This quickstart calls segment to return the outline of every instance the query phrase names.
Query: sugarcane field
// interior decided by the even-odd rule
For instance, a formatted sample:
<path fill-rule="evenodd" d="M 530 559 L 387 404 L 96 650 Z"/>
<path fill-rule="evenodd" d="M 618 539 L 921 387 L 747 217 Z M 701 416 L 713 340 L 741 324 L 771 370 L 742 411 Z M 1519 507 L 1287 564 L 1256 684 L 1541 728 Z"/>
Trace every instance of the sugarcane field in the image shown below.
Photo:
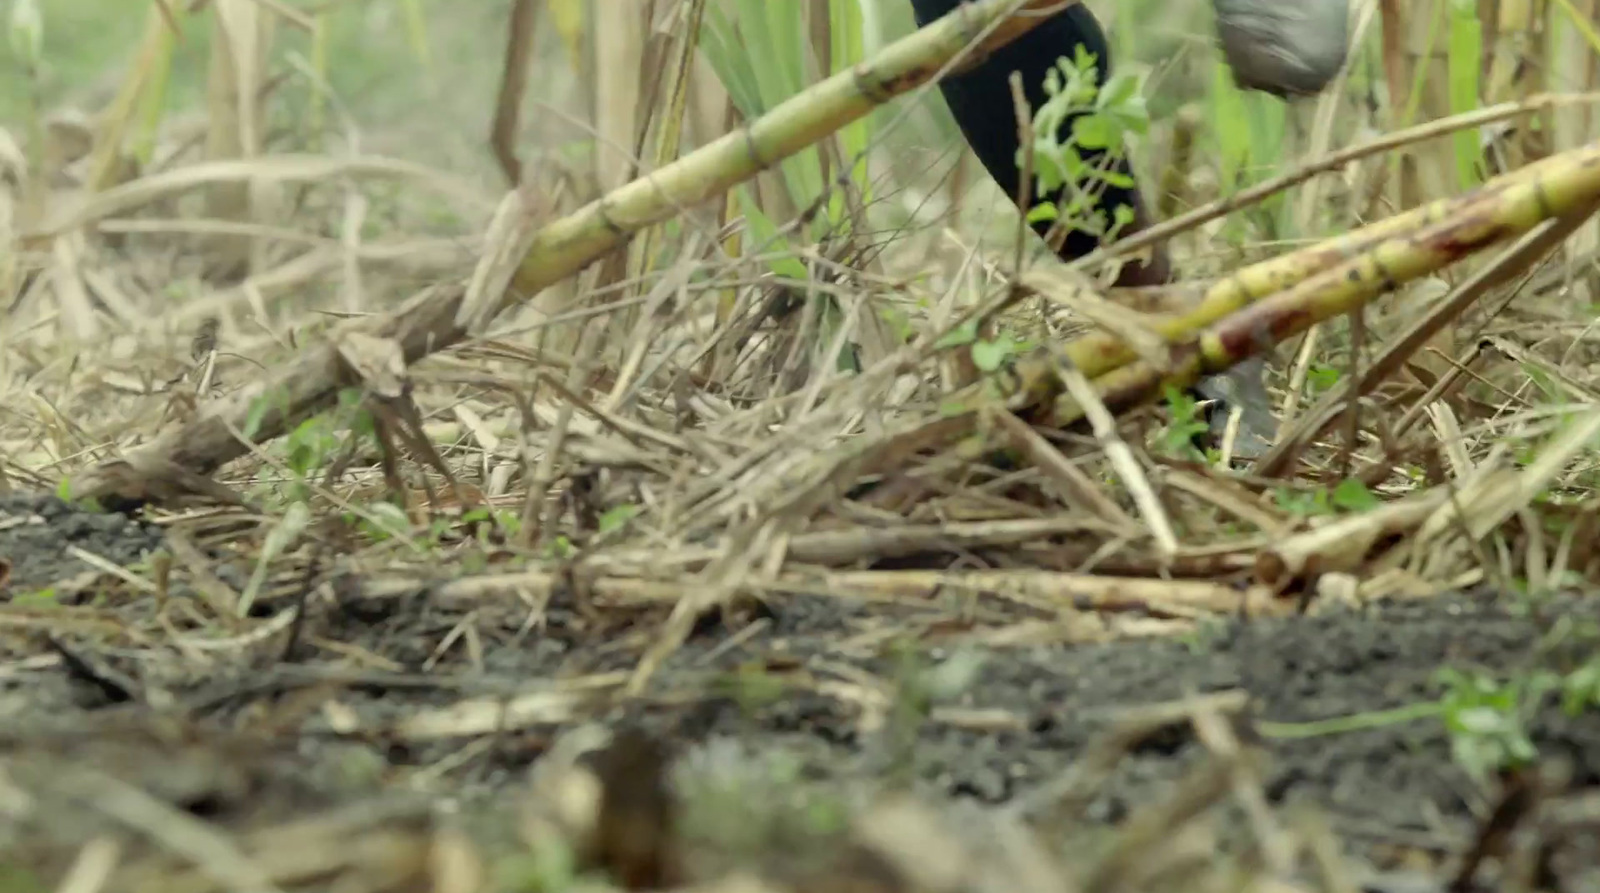
<path fill-rule="evenodd" d="M 1600 893 L 1600 0 L 0 0 L 0 863 L 1 893 Z"/>

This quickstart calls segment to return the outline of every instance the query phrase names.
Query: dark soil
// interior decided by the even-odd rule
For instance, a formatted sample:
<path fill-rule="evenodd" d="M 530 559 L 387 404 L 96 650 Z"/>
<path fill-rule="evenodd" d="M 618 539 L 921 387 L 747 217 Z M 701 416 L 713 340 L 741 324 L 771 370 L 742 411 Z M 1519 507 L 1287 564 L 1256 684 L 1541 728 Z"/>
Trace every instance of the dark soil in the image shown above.
<path fill-rule="evenodd" d="M 1127 640 L 1105 644 L 987 651 L 981 671 L 956 704 L 1011 712 L 1021 727 L 1013 731 L 971 731 L 936 722 L 924 724 L 910 757 L 922 787 L 947 796 L 998 804 L 1023 795 L 1065 770 L 1108 726 L 1138 707 L 1208 692 L 1245 689 L 1268 733 L 1261 738 L 1271 756 L 1264 787 L 1273 803 L 1312 803 L 1361 854 L 1380 863 L 1459 853 L 1491 807 L 1499 785 L 1475 780 L 1452 757 L 1452 737 L 1441 717 L 1392 722 L 1359 731 L 1294 738 L 1281 726 L 1360 715 L 1440 700 L 1440 669 L 1453 668 L 1504 685 L 1539 670 L 1567 671 L 1600 652 L 1600 636 L 1592 628 L 1574 633 L 1558 619 L 1600 619 L 1600 596 L 1549 599 L 1532 612 L 1524 599 L 1465 594 L 1306 617 L 1231 623 L 1203 641 Z M 864 752 L 869 765 L 875 743 L 853 732 L 854 711 L 812 695 L 749 711 L 727 702 L 674 727 L 688 736 L 713 734 L 773 736 L 806 754 L 818 775 Z M 1141 805 L 1160 798 L 1206 751 L 1185 724 L 1150 738 L 1122 761 L 1088 812 L 1091 819 L 1118 823 Z M 751 642 L 721 661 L 760 660 L 774 648 L 814 658 L 835 651 L 825 643 L 847 640 L 886 621 L 882 605 L 866 609 L 827 599 L 795 599 L 780 606 L 776 635 Z M 1524 730 L 1544 758 L 1563 761 L 1576 788 L 1600 788 L 1600 708 L 1570 716 L 1549 698 L 1542 708 L 1529 704 Z M 851 662 L 887 678 L 894 674 L 893 661 L 876 658 Z M 1600 868 L 1600 848 L 1587 855 Z"/>
<path fill-rule="evenodd" d="M 962 636 L 993 621 L 1017 622 L 1021 612 L 997 600 L 886 605 L 807 595 L 774 600 L 755 630 L 709 622 L 660 670 L 647 697 L 598 717 L 648 728 L 705 758 L 738 750 L 794 753 L 801 778 L 829 781 L 890 777 L 899 769 L 925 791 L 985 804 L 1004 804 L 1057 776 L 1127 710 L 1200 693 L 1242 689 L 1251 696 L 1250 717 L 1271 760 L 1263 783 L 1273 803 L 1314 803 L 1356 851 L 1377 862 L 1421 852 L 1441 856 L 1461 850 L 1496 798 L 1494 780 L 1475 780 L 1453 756 L 1451 735 L 1439 716 L 1378 724 L 1362 730 L 1294 737 L 1286 726 L 1440 701 L 1445 667 L 1508 684 L 1543 670 L 1564 674 L 1596 654 L 1600 596 L 1565 596 L 1539 600 L 1478 592 L 1284 619 L 1224 622 L 1189 640 L 1136 639 L 1098 645 L 969 649 Z M 313 613 L 300 637 L 347 642 L 414 672 L 337 681 L 339 702 L 376 727 L 423 707 L 447 705 L 471 693 L 524 690 L 543 682 L 632 667 L 659 624 L 659 613 L 608 611 L 561 598 L 547 607 L 543 626 L 523 632 L 526 605 L 481 607 L 474 621 L 484 647 L 483 673 L 458 660 L 420 670 L 462 615 L 417 598 L 364 602 L 357 581 L 345 583 L 342 604 Z M 63 551 L 68 542 L 115 561 L 135 561 L 160 539 L 154 529 L 128 520 L 73 511 L 53 500 L 0 499 L 0 555 L 12 563 L 9 597 L 85 569 Z M 894 643 L 915 642 L 923 666 L 974 655 L 982 664 L 945 707 L 982 709 L 1006 721 L 980 730 L 936 717 L 917 724 L 915 746 L 897 751 L 885 733 L 863 733 L 858 706 L 818 690 L 817 679 L 887 690 L 912 676 Z M 221 664 L 166 688 L 185 720 L 245 728 L 345 663 L 338 654 L 302 647 L 293 666 Z M 69 661 L 35 670 L 0 673 L 0 714 L 11 731 L 5 753 L 37 753 L 46 729 L 137 714 L 147 705 L 70 693 L 105 684 Z M 372 764 L 365 777 L 380 788 L 461 748 L 460 740 L 414 745 L 366 735 L 342 748 L 323 720 L 307 710 L 304 722 L 275 719 L 272 733 L 309 777 L 331 760 L 347 770 L 354 747 Z M 1088 811 L 1093 821 L 1115 823 L 1163 794 L 1204 751 L 1184 724 L 1152 737 L 1123 760 Z M 1600 708 L 1569 716 L 1548 696 L 1542 705 L 1524 702 L 1523 731 L 1545 761 L 1564 764 L 1573 788 L 1600 788 Z M 445 777 L 467 803 L 516 779 L 559 730 L 530 729 Z M 25 641 L 0 639 L 9 661 L 23 656 Z M 137 681 L 139 672 L 111 654 L 105 663 Z M 304 788 L 337 800 L 337 790 L 318 782 Z M 1572 856 L 1600 868 L 1600 851 Z M 54 760 L 71 758 L 65 749 L 47 746 Z"/>
<path fill-rule="evenodd" d="M 28 494 L 0 494 L 0 559 L 10 562 L 10 575 L 4 591 L 12 594 L 34 590 L 91 570 L 92 566 L 72 554 L 71 547 L 75 547 L 120 566 L 132 564 L 160 545 L 161 531 L 118 514 L 79 511 L 53 497 Z"/>

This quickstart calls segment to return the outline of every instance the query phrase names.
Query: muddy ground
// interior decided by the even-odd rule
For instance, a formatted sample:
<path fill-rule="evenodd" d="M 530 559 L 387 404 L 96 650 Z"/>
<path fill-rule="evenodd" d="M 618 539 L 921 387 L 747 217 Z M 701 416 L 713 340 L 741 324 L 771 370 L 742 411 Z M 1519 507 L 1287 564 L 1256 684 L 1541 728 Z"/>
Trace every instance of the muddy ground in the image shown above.
<path fill-rule="evenodd" d="M 903 779 L 928 793 L 989 805 L 1013 803 L 1061 774 L 1107 729 L 1134 708 L 1210 692 L 1247 691 L 1251 704 L 1240 734 L 1257 737 L 1270 757 L 1262 784 L 1272 804 L 1314 804 L 1362 864 L 1384 870 L 1443 863 L 1466 846 L 1498 796 L 1494 779 L 1474 779 L 1452 755 L 1452 735 L 1439 715 L 1379 722 L 1373 713 L 1439 702 L 1444 667 L 1514 681 L 1541 669 L 1565 672 L 1595 654 L 1600 596 L 1523 597 L 1480 592 L 1286 619 L 1219 622 L 1199 635 L 1076 646 L 968 647 L 967 634 L 1019 619 L 1019 609 L 1000 601 L 867 604 L 822 596 L 786 597 L 736 624 L 708 623 L 659 671 L 645 698 L 577 713 L 648 729 L 690 755 L 685 764 L 715 771 L 738 753 L 789 754 L 785 779 L 837 785 L 855 795 Z M 465 811 L 493 804 L 556 739 L 557 726 L 533 721 L 507 735 L 420 736 L 397 733 L 415 712 L 632 667 L 659 625 L 659 611 L 599 612 L 568 597 L 552 600 L 539 627 L 525 629 L 526 605 L 474 617 L 482 672 L 438 644 L 464 617 L 420 591 L 410 598 L 369 599 L 347 580 L 339 604 L 309 612 L 293 647 L 270 654 L 247 648 L 207 652 L 203 671 L 167 656 L 156 660 L 125 637 L 75 624 L 52 628 L 39 589 L 93 569 L 65 549 L 70 544 L 118 564 L 134 563 L 161 542 L 162 531 L 139 521 L 72 510 L 50 497 L 0 498 L 0 556 L 10 563 L 0 680 L 0 738 L 19 778 L 36 762 L 94 765 L 168 803 L 220 822 L 249 822 L 388 790 L 445 795 Z M 1139 744 L 1116 768 L 1086 810 L 1092 822 L 1115 824 L 1167 792 L 1204 751 L 1187 725 L 1179 723 Z M 1550 699 L 1524 716 L 1526 736 L 1573 790 L 1600 789 L 1600 709 L 1570 715 Z M 861 704 L 916 678 L 896 644 L 917 640 L 920 666 L 977 658 L 974 674 L 927 718 L 863 729 Z M 91 826 L 73 820 L 11 828 L 7 842 L 63 853 Z M 145 617 L 150 594 L 94 595 L 91 586 L 67 604 Z M 1573 877 L 1600 879 L 1600 848 L 1589 843 L 1561 855 Z M 1319 733 L 1301 724 L 1364 715 L 1371 727 Z M 218 558 L 217 577 L 241 582 L 250 568 Z M 329 642 L 346 643 L 366 660 L 336 654 Z M 915 746 L 897 747 L 894 735 L 913 728 Z M 314 707 L 329 697 L 340 703 L 338 715 Z"/>

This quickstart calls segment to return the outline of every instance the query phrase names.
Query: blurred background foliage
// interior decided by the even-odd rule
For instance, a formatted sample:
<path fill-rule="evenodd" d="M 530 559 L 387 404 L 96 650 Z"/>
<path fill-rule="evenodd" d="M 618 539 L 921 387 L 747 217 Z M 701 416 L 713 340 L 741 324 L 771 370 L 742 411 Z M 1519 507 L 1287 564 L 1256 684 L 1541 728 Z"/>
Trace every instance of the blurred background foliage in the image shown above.
<path fill-rule="evenodd" d="M 330 143 L 427 162 L 492 183 L 500 175 L 485 142 L 504 66 L 514 3 L 434 0 L 306 0 L 131 3 L 123 0 L 9 0 L 12 13 L 32 5 L 43 20 L 41 49 L 31 64 L 10 40 L 0 57 L 0 122 L 15 134 L 32 132 L 63 106 L 83 110 L 98 131 L 97 152 L 114 145 L 134 165 L 150 164 L 157 131 L 173 120 L 199 115 L 211 157 L 258 154 L 266 143 L 320 150 Z M 1600 47 L 1590 0 L 1353 0 L 1355 46 L 1346 77 L 1320 98 L 1293 103 L 1237 89 L 1215 46 L 1207 0 L 1091 0 L 1115 41 L 1118 68 L 1146 74 L 1153 127 L 1132 156 L 1163 212 L 1171 214 L 1284 172 L 1302 159 L 1380 132 L 1546 91 L 1582 90 L 1594 84 Z M 529 0 L 528 67 L 509 144 L 532 179 L 561 183 L 566 206 L 592 198 L 648 166 L 687 152 L 906 33 L 913 25 L 909 2 L 884 0 Z M 718 214 L 731 252 L 760 251 L 772 273 L 805 278 L 796 254 L 808 243 L 846 244 L 853 260 L 875 255 L 882 242 L 866 238 L 934 224 L 1003 240 L 1015 232 L 1013 211 L 963 150 L 951 118 L 931 90 L 891 104 L 733 193 Z M 1519 131 L 1471 132 L 1349 168 L 1341 184 L 1318 181 L 1187 236 L 1181 254 L 1202 273 L 1477 184 L 1488 173 L 1583 142 L 1596 134 L 1590 108 L 1577 106 L 1549 113 Z M 247 44 L 260 54 L 259 86 L 274 93 L 258 110 L 261 145 L 243 146 L 225 75 Z M 641 274 L 674 250 L 674 239 L 651 237 L 634 247 L 629 273 Z M 97 164 L 99 186 L 115 178 L 109 155 Z M 689 31 L 698 33 L 698 53 L 680 52 Z M 1591 225 L 1576 247 L 1596 245 Z"/>

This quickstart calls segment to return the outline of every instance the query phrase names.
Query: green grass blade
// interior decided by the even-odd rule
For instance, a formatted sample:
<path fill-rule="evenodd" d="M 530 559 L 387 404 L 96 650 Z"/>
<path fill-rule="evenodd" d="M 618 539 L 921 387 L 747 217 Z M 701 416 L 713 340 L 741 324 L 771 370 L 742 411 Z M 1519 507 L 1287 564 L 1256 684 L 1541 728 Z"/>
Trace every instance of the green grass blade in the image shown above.
<path fill-rule="evenodd" d="M 399 0 L 409 45 L 425 76 L 431 79 L 434 71 L 430 48 L 426 18 L 421 8 L 419 0 Z"/>
<path fill-rule="evenodd" d="M 1453 114 L 1462 114 L 1475 110 L 1480 104 L 1481 61 L 1483 57 L 1482 30 L 1475 5 L 1454 0 L 1451 4 L 1448 41 L 1448 68 L 1450 109 Z M 1476 129 L 1454 133 L 1453 141 L 1458 187 L 1464 190 L 1475 187 L 1481 179 L 1480 161 L 1481 155 Z"/>

